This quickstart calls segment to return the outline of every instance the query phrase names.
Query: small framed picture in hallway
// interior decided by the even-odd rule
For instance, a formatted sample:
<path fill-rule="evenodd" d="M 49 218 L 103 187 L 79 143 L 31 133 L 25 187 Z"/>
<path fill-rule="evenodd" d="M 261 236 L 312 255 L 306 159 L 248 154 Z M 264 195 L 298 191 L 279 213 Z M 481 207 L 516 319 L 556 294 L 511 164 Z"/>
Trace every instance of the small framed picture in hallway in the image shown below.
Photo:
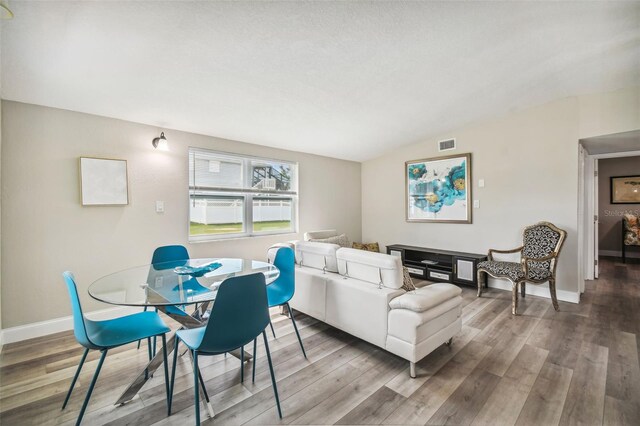
<path fill-rule="evenodd" d="M 611 188 L 610 195 L 611 193 L 611 204 L 640 204 L 640 175 L 634 176 L 614 176 L 610 178 Z"/>

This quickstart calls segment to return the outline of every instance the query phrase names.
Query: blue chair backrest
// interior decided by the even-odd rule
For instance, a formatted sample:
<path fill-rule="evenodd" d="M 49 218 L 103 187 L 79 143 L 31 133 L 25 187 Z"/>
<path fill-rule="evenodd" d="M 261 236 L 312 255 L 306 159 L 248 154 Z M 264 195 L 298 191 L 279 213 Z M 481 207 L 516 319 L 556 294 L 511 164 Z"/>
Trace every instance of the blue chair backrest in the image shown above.
<path fill-rule="evenodd" d="M 286 247 L 282 247 L 277 250 L 273 265 L 279 269 L 280 273 L 277 279 L 269 285 L 278 288 L 279 293 L 286 296 L 287 300 L 293 297 L 295 290 L 295 254 L 292 248 Z"/>
<path fill-rule="evenodd" d="M 70 271 L 65 271 L 63 275 L 71 301 L 73 316 L 74 330 L 74 334 L 78 343 L 85 347 L 92 349 L 98 348 L 90 341 L 88 337 L 84 318 L 78 294 L 74 276 Z"/>
<path fill-rule="evenodd" d="M 228 278 L 220 285 L 201 344 L 197 351 L 213 353 L 222 353 L 236 349 L 250 342 L 268 326 L 270 321 L 268 307 L 265 276 L 261 273 L 255 273 L 250 275 Z"/>
<path fill-rule="evenodd" d="M 169 246 L 164 246 L 156 248 L 153 254 L 151 263 L 155 265 L 157 264 L 161 264 L 159 269 L 172 269 L 176 267 L 185 265 L 185 261 L 190 259 L 188 251 L 184 246 L 178 245 L 171 245 Z"/>

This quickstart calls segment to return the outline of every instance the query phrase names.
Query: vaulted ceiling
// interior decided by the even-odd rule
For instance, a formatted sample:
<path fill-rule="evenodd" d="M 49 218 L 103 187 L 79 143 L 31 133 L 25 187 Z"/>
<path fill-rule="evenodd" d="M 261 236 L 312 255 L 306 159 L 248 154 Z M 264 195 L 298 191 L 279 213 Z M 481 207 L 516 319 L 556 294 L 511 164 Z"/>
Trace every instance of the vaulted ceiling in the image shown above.
<path fill-rule="evenodd" d="M 16 18 L 2 23 L 2 98 L 44 105 L 271 146 L 359 161 L 370 159 L 396 147 L 447 132 L 470 123 L 567 96 L 629 87 L 640 82 L 640 3 L 634 2 L 137 2 L 10 2 Z"/>

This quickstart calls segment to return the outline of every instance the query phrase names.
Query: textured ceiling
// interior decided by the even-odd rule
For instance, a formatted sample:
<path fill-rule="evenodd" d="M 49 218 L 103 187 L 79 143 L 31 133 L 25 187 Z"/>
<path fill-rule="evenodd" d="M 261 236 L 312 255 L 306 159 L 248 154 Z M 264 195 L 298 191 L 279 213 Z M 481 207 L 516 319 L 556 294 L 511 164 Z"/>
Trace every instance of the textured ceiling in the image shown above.
<path fill-rule="evenodd" d="M 2 23 L 2 98 L 67 109 L 265 145 L 360 161 L 374 157 L 398 146 L 418 141 L 487 118 L 572 95 L 616 89 L 640 84 L 640 2 L 464 2 L 280 2 L 10 2 L 16 18 Z"/>

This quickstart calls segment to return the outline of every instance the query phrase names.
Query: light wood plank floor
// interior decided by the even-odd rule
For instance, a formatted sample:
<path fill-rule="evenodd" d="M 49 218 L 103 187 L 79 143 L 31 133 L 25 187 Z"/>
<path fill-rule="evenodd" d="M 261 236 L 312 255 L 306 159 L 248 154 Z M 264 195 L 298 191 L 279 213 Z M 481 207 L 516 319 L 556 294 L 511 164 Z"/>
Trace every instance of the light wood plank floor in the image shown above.
<path fill-rule="evenodd" d="M 240 384 L 239 361 L 231 356 L 202 358 L 201 369 L 217 415 L 211 420 L 202 409 L 204 424 L 409 424 L 540 425 L 573 424 L 640 425 L 640 264 L 623 264 L 605 259 L 600 280 L 588 283 L 581 305 L 560 302 L 561 312 L 554 312 L 550 300 L 528 296 L 520 305 L 521 316 L 510 315 L 510 293 L 492 289 L 477 299 L 472 288 L 464 288 L 463 329 L 450 347 L 442 346 L 418 364 L 418 379 L 408 378 L 408 362 L 302 314 L 298 317 L 309 360 L 303 358 L 289 320 L 274 311 L 272 316 L 278 337 L 270 342 L 284 416 L 278 420 L 264 351 L 260 345 L 256 382 L 251 384 L 249 365 L 244 372 L 249 379 Z M 5 346 L 0 357 L 0 424 L 5 425 L 46 425 L 73 424 L 97 361 L 97 354 L 91 354 L 66 411 L 59 409 L 82 352 L 70 332 Z M 121 408 L 112 405 L 119 394 L 145 363 L 147 350 L 130 345 L 114 350 L 108 355 L 85 418 L 85 424 L 135 425 L 193 424 L 193 389 L 188 355 L 179 359 L 174 397 L 174 415 L 166 417 L 163 377 L 161 369 L 134 400 Z"/>

